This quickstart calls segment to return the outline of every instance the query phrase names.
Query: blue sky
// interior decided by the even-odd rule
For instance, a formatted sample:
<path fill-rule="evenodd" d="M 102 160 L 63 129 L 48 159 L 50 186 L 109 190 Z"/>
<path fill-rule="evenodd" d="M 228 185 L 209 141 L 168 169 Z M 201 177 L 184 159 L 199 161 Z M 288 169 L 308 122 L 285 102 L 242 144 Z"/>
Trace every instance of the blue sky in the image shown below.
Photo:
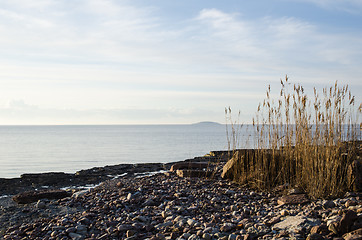
<path fill-rule="evenodd" d="M 201 121 L 225 122 L 224 109 L 230 105 L 235 112 L 241 110 L 241 122 L 251 122 L 259 102 L 263 100 L 268 84 L 278 93 L 281 78 L 288 74 L 292 83 L 300 83 L 309 91 L 333 85 L 336 80 L 342 85 L 348 84 L 360 104 L 362 85 L 362 0 L 304 0 L 244 1 L 228 0 L 222 1 L 210 0 L 198 1 L 136 0 L 128 1 L 106 0 L 40 0 L 36 1 L 16 0 L 1 0 L 0 5 L 0 124 L 130 124 L 191 123 Z"/>

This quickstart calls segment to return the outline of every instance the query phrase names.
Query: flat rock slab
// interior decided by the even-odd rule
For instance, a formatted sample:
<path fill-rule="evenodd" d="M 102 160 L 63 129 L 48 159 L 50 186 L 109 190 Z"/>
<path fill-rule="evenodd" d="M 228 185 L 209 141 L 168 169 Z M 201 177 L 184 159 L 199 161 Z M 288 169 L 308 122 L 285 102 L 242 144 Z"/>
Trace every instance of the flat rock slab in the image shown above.
<path fill-rule="evenodd" d="M 181 169 L 204 169 L 209 167 L 210 165 L 209 163 L 205 162 L 182 162 L 180 163 L 176 163 L 172 165 L 170 171 L 175 171 Z"/>
<path fill-rule="evenodd" d="M 17 194 L 11 199 L 16 202 L 20 204 L 25 204 L 35 202 L 41 199 L 61 199 L 67 197 L 71 197 L 72 193 L 62 190 L 46 190 L 42 191 L 29 191 Z"/>
<path fill-rule="evenodd" d="M 208 177 L 212 175 L 212 172 L 210 171 L 194 170 L 176 170 L 176 174 L 180 177 Z"/>
<path fill-rule="evenodd" d="M 310 201 L 306 195 L 307 194 L 292 194 L 294 195 L 290 195 L 284 196 L 279 198 L 277 202 L 280 205 L 290 205 L 305 204 L 310 202 Z"/>
<path fill-rule="evenodd" d="M 274 225 L 273 228 L 281 229 L 291 231 L 305 227 L 309 225 L 310 226 L 315 226 L 320 224 L 320 221 L 315 219 L 308 218 L 304 216 L 287 216 L 284 220 Z"/>

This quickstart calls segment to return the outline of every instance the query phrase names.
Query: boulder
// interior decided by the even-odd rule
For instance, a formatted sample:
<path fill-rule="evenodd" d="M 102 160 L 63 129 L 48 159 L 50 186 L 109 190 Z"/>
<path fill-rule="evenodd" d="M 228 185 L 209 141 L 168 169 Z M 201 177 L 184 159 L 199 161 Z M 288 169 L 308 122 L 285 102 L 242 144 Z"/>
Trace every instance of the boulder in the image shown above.
<path fill-rule="evenodd" d="M 289 205 L 304 204 L 308 203 L 310 201 L 307 197 L 306 194 L 292 194 L 294 195 L 289 195 L 281 197 L 277 200 L 277 203 L 280 205 Z"/>
<path fill-rule="evenodd" d="M 348 210 L 342 217 L 342 218 L 339 223 L 338 223 L 336 227 L 338 232 L 341 234 L 342 234 L 346 233 L 350 231 L 353 224 L 358 217 L 357 216 L 356 212 L 352 211 L 353 210 Z"/>
<path fill-rule="evenodd" d="M 14 201 L 20 204 L 25 204 L 29 203 L 36 202 L 41 199 L 61 199 L 66 197 L 70 197 L 73 193 L 62 190 L 44 190 L 42 191 L 29 191 L 21 193 L 18 194 L 13 197 L 13 201 Z"/>
<path fill-rule="evenodd" d="M 233 179 L 234 177 L 234 173 L 237 167 L 237 166 L 239 159 L 239 151 L 235 152 L 232 158 L 227 161 L 223 168 L 223 173 L 222 171 L 221 177 L 225 179 Z"/>
<path fill-rule="evenodd" d="M 282 221 L 278 223 L 273 226 L 273 229 L 279 229 L 291 231 L 294 231 L 308 226 L 311 227 L 315 226 L 320 225 L 320 221 L 315 219 L 308 218 L 304 216 L 300 216 L 296 215 L 298 216 L 288 216 Z"/>
<path fill-rule="evenodd" d="M 310 232 L 311 234 L 315 234 L 315 233 L 323 235 L 327 235 L 329 232 L 327 225 L 323 224 L 319 225 L 318 225 L 311 228 Z"/>

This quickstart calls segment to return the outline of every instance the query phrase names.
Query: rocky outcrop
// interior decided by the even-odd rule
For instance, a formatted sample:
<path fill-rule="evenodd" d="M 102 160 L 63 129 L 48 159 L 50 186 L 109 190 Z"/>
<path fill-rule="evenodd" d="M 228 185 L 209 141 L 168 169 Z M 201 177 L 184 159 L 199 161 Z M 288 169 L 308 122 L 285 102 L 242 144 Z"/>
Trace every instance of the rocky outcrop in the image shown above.
<path fill-rule="evenodd" d="M 163 163 L 146 163 L 144 164 L 123 164 L 101 167 L 97 167 L 85 170 L 82 170 L 75 173 L 54 172 L 30 174 L 24 174 L 19 178 L 14 178 L 10 179 L 0 178 L 0 195 L 13 195 L 25 191 L 47 189 L 57 189 L 71 186 L 76 187 L 95 184 L 111 179 L 123 174 L 127 174 L 127 176 L 131 176 L 137 173 L 152 172 L 166 169 Z"/>
<path fill-rule="evenodd" d="M 198 169 L 200 170 L 208 168 L 210 166 L 212 166 L 207 162 L 179 162 L 181 163 L 176 163 L 172 165 L 170 171 L 175 171 L 181 169 Z"/>
<path fill-rule="evenodd" d="M 224 162 L 228 159 L 230 155 L 230 151 L 214 151 L 202 157 L 196 157 L 193 159 L 188 159 L 181 162 L 173 163 L 170 168 L 170 172 L 175 172 L 180 177 L 211 177 L 219 171 L 218 167 L 220 166 L 219 162 Z"/>
<path fill-rule="evenodd" d="M 41 191 L 29 191 L 25 192 L 15 195 L 12 199 L 16 202 L 20 204 L 25 204 L 29 203 L 36 202 L 41 199 L 61 199 L 66 197 L 70 197 L 73 193 L 62 190 L 43 190 Z"/>
<path fill-rule="evenodd" d="M 230 151 L 213 151 L 208 154 L 179 162 L 167 163 L 150 163 L 128 164 L 121 164 L 109 166 L 90 168 L 92 169 L 81 170 L 75 173 L 54 172 L 44 173 L 24 174 L 19 178 L 5 179 L 7 178 L 0 178 L 0 196 L 5 195 L 12 195 L 26 191 L 44 189 L 56 189 L 73 186 L 74 187 L 96 184 L 109 180 L 121 175 L 126 175 L 122 177 L 129 177 L 139 173 L 153 172 L 170 169 L 172 165 L 181 164 L 173 168 L 184 169 L 184 166 L 192 166 L 193 169 L 198 165 L 200 169 L 205 167 L 210 169 L 210 166 L 216 163 L 227 161 Z"/>

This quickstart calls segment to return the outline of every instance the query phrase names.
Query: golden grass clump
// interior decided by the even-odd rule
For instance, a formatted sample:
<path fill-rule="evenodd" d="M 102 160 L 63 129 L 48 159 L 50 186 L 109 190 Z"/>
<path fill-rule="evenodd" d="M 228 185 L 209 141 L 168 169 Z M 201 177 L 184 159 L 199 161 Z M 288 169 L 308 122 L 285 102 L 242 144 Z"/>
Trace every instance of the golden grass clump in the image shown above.
<path fill-rule="evenodd" d="M 324 88 L 321 96 L 314 87 L 314 96 L 309 98 L 300 84 L 294 85 L 291 93 L 289 88 L 291 85 L 286 76 L 285 81 L 281 80 L 281 91 L 277 99 L 271 99 L 271 91 L 269 86 L 264 100 L 258 107 L 256 116 L 253 120 L 256 140 L 255 150 L 241 152 L 237 150 L 233 158 L 237 158 L 237 168 L 234 172 L 233 179 L 241 183 L 263 190 L 269 190 L 276 186 L 287 184 L 293 187 L 297 186 L 302 189 L 313 198 L 326 198 L 339 196 L 353 188 L 350 174 L 352 162 L 358 159 L 359 142 L 361 135 L 358 117 L 361 113 L 361 104 L 357 106 L 355 98 L 348 89 L 348 85 L 339 88 L 337 82 L 331 88 Z M 235 141 L 235 132 L 230 140 Z M 230 108 L 226 113 L 231 113 Z"/>

